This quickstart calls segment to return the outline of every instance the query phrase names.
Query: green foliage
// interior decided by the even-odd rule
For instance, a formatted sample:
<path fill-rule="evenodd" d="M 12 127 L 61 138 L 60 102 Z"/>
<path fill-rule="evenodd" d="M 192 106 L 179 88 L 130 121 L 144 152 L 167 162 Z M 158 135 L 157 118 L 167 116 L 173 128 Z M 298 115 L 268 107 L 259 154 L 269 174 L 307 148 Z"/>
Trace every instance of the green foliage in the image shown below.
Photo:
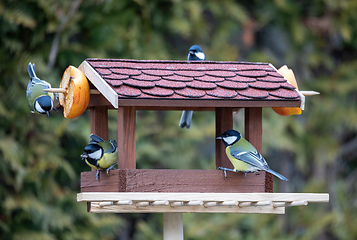
<path fill-rule="evenodd" d="M 357 196 L 356 182 L 357 112 L 357 60 L 356 0 L 331 1 L 231 1 L 165 1 L 161 0 L 85 1 L 5 0 L 0 3 L 0 96 L 0 226 L 0 239 L 160 239 L 162 234 L 162 216 L 158 214 L 140 214 L 122 215 L 86 213 L 86 206 L 76 202 L 76 195 L 79 191 L 80 172 L 90 170 L 79 157 L 89 139 L 90 129 L 88 112 L 74 120 L 63 119 L 60 113 L 54 113 L 49 117 L 30 114 L 25 97 L 25 91 L 28 80 L 26 69 L 29 61 L 36 63 L 37 75 L 57 86 L 67 65 L 77 66 L 87 57 L 150 59 L 186 59 L 188 47 L 193 44 L 201 45 L 208 60 L 245 60 L 271 63 L 278 68 L 285 63 L 294 70 L 300 89 L 320 91 L 320 96 L 306 97 L 306 109 L 301 116 L 280 117 L 270 109 L 263 110 L 263 154 L 272 168 L 291 179 L 288 183 L 276 182 L 276 191 L 301 192 L 330 192 L 330 204 L 314 204 L 304 207 L 289 208 L 285 216 L 238 214 L 184 214 L 185 238 L 193 239 L 356 239 L 357 210 L 355 200 Z M 138 168 L 177 168 L 214 169 L 214 112 L 195 112 L 191 130 L 179 129 L 178 122 L 181 111 L 138 111 L 137 116 L 137 150 Z M 109 137 L 115 140 L 117 132 L 116 111 L 109 111 Z M 241 112 L 234 116 L 236 128 L 243 131 L 243 118 Z"/>

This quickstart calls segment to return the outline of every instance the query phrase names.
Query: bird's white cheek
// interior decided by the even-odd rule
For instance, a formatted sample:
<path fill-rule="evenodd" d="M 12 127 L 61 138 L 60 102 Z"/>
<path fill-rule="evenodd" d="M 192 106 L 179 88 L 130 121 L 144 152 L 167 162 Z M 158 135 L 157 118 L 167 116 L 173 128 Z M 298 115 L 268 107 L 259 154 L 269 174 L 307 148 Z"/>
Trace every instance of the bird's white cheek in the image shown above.
<path fill-rule="evenodd" d="M 203 60 L 205 60 L 205 54 L 202 52 L 198 52 L 194 54 L 200 59 Z"/>
<path fill-rule="evenodd" d="M 35 106 L 34 107 L 37 112 L 41 113 L 45 113 L 45 109 L 44 111 L 38 102 L 37 100 L 35 103 Z"/>
<path fill-rule="evenodd" d="M 237 139 L 237 137 L 235 136 L 231 136 L 227 137 L 224 137 L 223 140 L 229 145 L 233 144 Z"/>
<path fill-rule="evenodd" d="M 87 155 L 89 156 L 87 157 L 94 159 L 100 159 L 102 155 L 101 151 L 96 151 Z"/>

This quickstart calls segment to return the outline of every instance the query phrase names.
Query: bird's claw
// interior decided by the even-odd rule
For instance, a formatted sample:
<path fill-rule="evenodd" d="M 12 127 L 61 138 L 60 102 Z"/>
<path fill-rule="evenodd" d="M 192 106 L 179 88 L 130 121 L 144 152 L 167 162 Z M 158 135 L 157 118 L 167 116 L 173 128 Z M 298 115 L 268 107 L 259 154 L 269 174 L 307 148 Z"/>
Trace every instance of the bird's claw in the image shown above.
<path fill-rule="evenodd" d="M 118 164 L 119 163 L 116 163 L 110 166 L 110 167 L 106 169 L 107 175 L 109 175 L 109 171 L 114 168 L 114 166 Z"/>
<path fill-rule="evenodd" d="M 223 170 L 224 172 L 225 178 L 227 178 L 227 174 L 226 171 L 237 172 L 237 170 L 235 169 L 231 169 L 222 167 L 218 167 L 217 170 Z"/>
<path fill-rule="evenodd" d="M 100 182 L 99 177 L 100 170 L 97 170 L 96 175 L 96 179 L 99 183 Z"/>

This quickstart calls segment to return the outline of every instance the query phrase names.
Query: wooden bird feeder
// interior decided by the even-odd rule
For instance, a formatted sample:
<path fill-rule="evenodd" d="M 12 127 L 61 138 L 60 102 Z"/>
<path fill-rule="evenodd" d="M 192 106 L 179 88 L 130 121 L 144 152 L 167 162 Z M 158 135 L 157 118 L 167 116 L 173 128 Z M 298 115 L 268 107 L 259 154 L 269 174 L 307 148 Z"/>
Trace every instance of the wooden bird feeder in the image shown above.
<path fill-rule="evenodd" d="M 91 83 L 91 99 L 89 104 L 91 132 L 100 136 L 104 139 L 108 139 L 108 109 L 116 109 L 118 113 L 118 169 L 110 171 L 109 176 L 104 172 L 100 174 L 100 182 L 95 179 L 95 171 L 81 172 L 81 191 L 76 200 L 88 203 L 88 212 L 164 212 L 164 240 L 174 233 L 177 239 L 182 239 L 182 212 L 215 212 L 268 213 L 281 214 L 285 213 L 285 207 L 292 206 L 305 205 L 309 202 L 328 202 L 328 194 L 273 193 L 273 175 L 264 171 L 248 174 L 244 178 L 242 173 L 227 172 L 227 179 L 221 170 L 146 169 L 136 169 L 136 110 L 178 110 L 215 111 L 216 123 L 216 136 L 233 127 L 233 111 L 244 108 L 245 120 L 245 138 L 255 146 L 258 151 L 262 151 L 262 107 L 304 107 L 304 95 L 286 80 L 271 64 L 265 63 L 198 61 L 161 61 L 106 59 L 86 59 L 79 67 Z M 216 139 L 216 167 L 234 168 L 225 153 L 225 146 Z"/>

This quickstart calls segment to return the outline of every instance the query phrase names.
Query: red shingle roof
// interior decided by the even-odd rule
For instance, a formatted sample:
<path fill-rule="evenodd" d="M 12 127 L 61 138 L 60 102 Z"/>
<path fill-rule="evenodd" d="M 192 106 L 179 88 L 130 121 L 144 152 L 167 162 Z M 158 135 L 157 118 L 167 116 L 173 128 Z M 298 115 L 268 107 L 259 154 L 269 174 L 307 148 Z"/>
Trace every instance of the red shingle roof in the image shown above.
<path fill-rule="evenodd" d="M 289 83 L 277 71 L 273 66 L 267 63 L 235 62 L 199 61 L 170 61 L 148 60 L 106 59 L 85 59 L 90 66 L 115 92 L 119 99 L 150 99 L 187 100 L 191 99 L 200 100 L 234 100 L 255 101 L 259 100 L 270 101 L 296 101 L 300 102 L 300 97 L 294 86 Z"/>

